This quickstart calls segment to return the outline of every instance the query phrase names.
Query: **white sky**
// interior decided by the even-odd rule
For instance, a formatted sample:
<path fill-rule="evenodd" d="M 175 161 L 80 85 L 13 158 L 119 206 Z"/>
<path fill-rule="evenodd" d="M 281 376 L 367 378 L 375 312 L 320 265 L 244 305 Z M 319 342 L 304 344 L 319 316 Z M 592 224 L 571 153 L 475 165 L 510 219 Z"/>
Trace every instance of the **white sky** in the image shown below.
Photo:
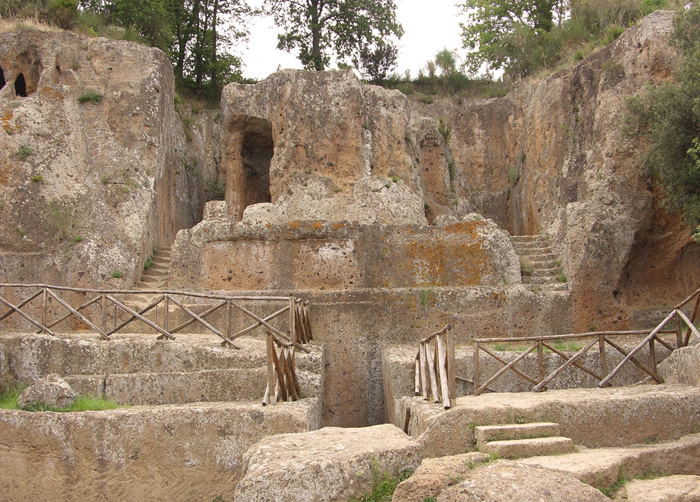
<path fill-rule="evenodd" d="M 456 51 L 461 46 L 459 21 L 466 21 L 466 15 L 459 15 L 459 10 L 456 6 L 457 0 L 396 0 L 398 20 L 403 26 L 405 32 L 399 43 L 400 50 L 397 68 L 398 73 L 403 74 L 406 69 L 410 69 L 412 77 L 416 78 L 419 68 L 425 66 L 428 60 L 433 59 L 436 53 L 445 48 Z M 277 50 L 277 31 L 270 17 L 261 17 L 253 20 L 247 49 L 242 50 L 242 58 L 245 65 L 243 75 L 250 78 L 263 79 L 280 68 L 302 68 L 295 54 Z M 250 5 L 259 6 L 263 0 L 251 0 Z"/>

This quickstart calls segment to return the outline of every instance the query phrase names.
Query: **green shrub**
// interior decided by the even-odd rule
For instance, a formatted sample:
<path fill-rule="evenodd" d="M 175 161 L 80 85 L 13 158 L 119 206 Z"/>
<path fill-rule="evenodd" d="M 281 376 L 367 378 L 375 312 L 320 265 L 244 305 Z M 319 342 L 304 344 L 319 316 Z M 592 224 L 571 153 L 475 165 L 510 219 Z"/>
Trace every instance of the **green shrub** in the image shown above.
<path fill-rule="evenodd" d="M 78 103 L 84 103 L 88 102 L 99 103 L 102 101 L 103 95 L 97 91 L 91 89 L 85 91 L 78 99 Z"/>
<path fill-rule="evenodd" d="M 380 473 L 376 465 L 372 465 L 371 469 L 372 477 L 372 487 L 371 492 L 359 499 L 352 499 L 356 502 L 391 502 L 392 497 L 395 490 L 399 483 L 411 476 L 412 470 L 404 470 L 396 476 L 391 476 L 388 472 Z"/>
<path fill-rule="evenodd" d="M 121 271 L 117 270 L 116 270 L 112 272 L 111 277 L 114 278 L 121 278 L 123 277 L 123 273 Z"/>
<path fill-rule="evenodd" d="M 691 8 L 675 17 L 672 41 L 681 51 L 682 58 L 673 74 L 674 81 L 664 83 L 640 95 L 627 100 L 628 112 L 624 119 L 624 133 L 638 141 L 641 136 L 649 146 L 639 156 L 645 175 L 651 175 L 662 191 L 662 204 L 667 210 L 680 213 L 690 228 L 690 232 L 695 237 L 700 221 L 700 139 L 700 108 L 697 103 L 700 86 L 700 46 L 697 42 L 700 38 L 700 4 L 694 2 Z"/>
<path fill-rule="evenodd" d="M 18 153 L 19 157 L 23 159 L 28 157 L 29 156 L 33 153 L 33 148 L 27 145 L 19 145 L 17 154 Z"/>
<path fill-rule="evenodd" d="M 437 128 L 440 133 L 444 139 L 447 144 L 451 138 L 451 127 L 447 124 L 445 119 L 443 117 L 439 117 L 437 124 Z"/>

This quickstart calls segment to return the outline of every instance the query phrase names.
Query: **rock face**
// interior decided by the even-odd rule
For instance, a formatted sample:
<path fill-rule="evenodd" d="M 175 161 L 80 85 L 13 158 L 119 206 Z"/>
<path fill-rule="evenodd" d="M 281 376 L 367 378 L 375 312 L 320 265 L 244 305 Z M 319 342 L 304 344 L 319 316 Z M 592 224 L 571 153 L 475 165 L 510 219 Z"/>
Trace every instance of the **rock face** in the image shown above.
<path fill-rule="evenodd" d="M 637 502 L 695 502 L 700 501 L 700 476 L 674 475 L 648 480 L 633 480 L 627 483 L 624 488 L 628 499 Z"/>
<path fill-rule="evenodd" d="M 423 502 L 431 497 L 436 497 L 445 489 L 458 483 L 467 474 L 481 464 L 487 462 L 491 459 L 487 454 L 475 452 L 459 455 L 437 458 L 426 458 L 412 476 L 398 485 L 393 495 L 392 502 Z"/>
<path fill-rule="evenodd" d="M 46 377 L 37 381 L 25 390 L 20 396 L 17 403 L 18 408 L 25 410 L 35 407 L 46 406 L 56 408 L 66 408 L 70 406 L 75 402 L 76 394 L 68 383 L 57 374 L 51 374 Z"/>
<path fill-rule="evenodd" d="M 460 205 L 471 207 L 515 234 L 549 234 L 560 255 L 572 292 L 572 321 L 576 331 L 588 331 L 589 326 L 622 328 L 637 325 L 649 328 L 657 317 L 657 308 L 682 299 L 700 283 L 700 246 L 692 241 L 677 216 L 669 216 L 659 207 L 659 191 L 650 185 L 637 162 L 638 139 L 626 137 L 620 130 L 626 110 L 625 99 L 651 85 L 668 80 L 677 56 L 666 40 L 672 28 L 672 12 L 655 11 L 609 46 L 595 52 L 578 65 L 541 79 L 528 79 L 516 85 L 506 97 L 484 100 L 439 100 L 413 112 L 442 118 L 451 128 L 450 145 L 458 171 L 455 182 Z"/>
<path fill-rule="evenodd" d="M 116 501 L 131 500 L 187 500 L 210 501 L 214 499 L 233 500 L 234 487 L 242 474 L 242 456 L 249 447 L 266 436 L 307 431 L 309 416 L 317 414 L 315 400 L 303 400 L 264 407 L 257 403 L 206 403 L 123 409 L 93 412 L 59 413 L 38 413 L 15 410 L 0 410 L 0 442 L 3 446 L 0 458 L 0 480 L 3 484 L 3 500 L 62 500 L 69 501 L 92 500 Z M 31 476 L 27 475 L 27 466 L 31 466 Z"/>
<path fill-rule="evenodd" d="M 77 286 L 128 287 L 138 279 L 144 261 L 155 246 L 169 246 L 178 230 L 196 223 L 202 205 L 201 176 L 184 167 L 195 163 L 189 156 L 181 120 L 175 112 L 172 68 L 166 56 L 159 50 L 132 43 L 95 38 L 84 38 L 65 32 L 22 31 L 0 34 L 0 63 L 6 83 L 0 91 L 0 118 L 3 131 L 0 141 L 0 270 L 5 282 L 39 282 Z"/>
<path fill-rule="evenodd" d="M 454 287 L 517 284 L 521 282 L 520 264 L 507 234 L 490 221 L 474 219 L 442 227 L 431 226 L 363 225 L 315 221 L 274 224 L 263 219 L 255 226 L 244 221 L 234 224 L 212 209 L 205 212 L 216 219 L 205 220 L 191 230 L 180 232 L 173 248 L 170 281 L 171 287 L 216 290 L 341 290 L 361 288 Z"/>
<path fill-rule="evenodd" d="M 695 345 L 678 349 L 675 351 L 659 365 L 659 373 L 667 383 L 685 385 L 700 386 L 700 345 Z"/>
<path fill-rule="evenodd" d="M 269 437 L 252 446 L 245 455 L 245 475 L 235 488 L 235 500 L 239 502 L 255 502 L 272 501 L 283 502 L 330 501 L 339 502 L 359 498 L 371 491 L 373 476 L 379 476 L 381 480 L 385 474 L 395 476 L 406 469 L 414 469 L 420 462 L 419 444 L 392 425 L 380 425 L 359 429 L 325 428 L 312 432 Z"/>
<path fill-rule="evenodd" d="M 443 479 L 444 489 L 438 491 L 438 495 L 429 495 L 439 502 L 503 502 L 516 500 L 526 502 L 557 502 L 565 500 L 579 502 L 603 502 L 609 500 L 598 490 L 581 482 L 572 476 L 533 466 L 524 465 L 509 461 L 503 460 L 484 466 L 473 465 L 464 469 L 455 468 L 459 475 L 449 481 Z M 393 502 L 422 501 L 401 486 L 405 484 L 410 488 L 412 484 L 410 478 L 397 487 Z M 460 456 L 440 459 L 441 464 L 448 465 L 451 459 L 456 464 L 465 462 Z M 430 475 L 421 466 L 416 474 L 424 478 Z"/>
<path fill-rule="evenodd" d="M 425 223 L 426 215 L 423 185 L 443 211 L 449 211 L 450 178 L 448 170 L 451 155 L 433 121 L 412 117 L 407 98 L 399 92 L 361 84 L 351 71 L 309 72 L 286 70 L 272 75 L 256 85 L 228 85 L 222 95 L 223 123 L 225 134 L 221 166 L 226 173 L 226 198 L 230 214 L 237 220 L 254 218 L 260 209 L 251 207 L 250 214 L 244 215 L 246 208 L 256 203 L 272 203 L 264 209 L 273 223 L 300 220 L 348 221 L 417 224 Z"/>

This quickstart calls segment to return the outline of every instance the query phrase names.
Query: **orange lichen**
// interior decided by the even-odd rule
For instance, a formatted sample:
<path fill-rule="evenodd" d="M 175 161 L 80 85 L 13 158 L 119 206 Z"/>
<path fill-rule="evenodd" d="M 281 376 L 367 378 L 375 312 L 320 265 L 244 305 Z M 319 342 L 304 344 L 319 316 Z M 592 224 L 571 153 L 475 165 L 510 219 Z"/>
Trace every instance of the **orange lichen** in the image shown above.
<path fill-rule="evenodd" d="M 475 232 L 478 227 L 485 225 L 485 222 L 476 220 L 473 221 L 456 223 L 456 224 L 445 227 L 445 231 L 452 233 L 469 234 L 475 238 Z"/>
<path fill-rule="evenodd" d="M 64 97 L 63 94 L 58 91 L 54 88 L 50 86 L 45 86 L 41 88 L 40 93 L 42 96 L 58 101 L 63 101 Z"/>
<path fill-rule="evenodd" d="M 313 222 L 312 225 L 314 229 L 318 230 L 322 228 L 323 227 L 323 223 L 321 222 Z"/>
<path fill-rule="evenodd" d="M 337 231 L 346 226 L 346 224 L 344 223 L 334 223 L 332 227 L 334 231 Z"/>
<path fill-rule="evenodd" d="M 296 221 L 292 221 L 294 222 L 289 222 L 289 224 L 290 228 L 294 229 L 298 229 L 300 226 L 300 222 Z"/>

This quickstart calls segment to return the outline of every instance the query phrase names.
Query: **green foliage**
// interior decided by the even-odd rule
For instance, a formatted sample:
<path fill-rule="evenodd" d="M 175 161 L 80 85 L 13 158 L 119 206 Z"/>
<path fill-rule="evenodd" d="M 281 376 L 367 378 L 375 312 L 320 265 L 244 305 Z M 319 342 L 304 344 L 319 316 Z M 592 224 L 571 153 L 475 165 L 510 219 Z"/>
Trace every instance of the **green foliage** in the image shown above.
<path fill-rule="evenodd" d="M 43 181 L 43 175 L 39 174 L 34 176 L 31 179 L 32 182 L 38 183 L 42 181 Z"/>
<path fill-rule="evenodd" d="M 46 406 L 35 406 L 26 411 L 42 411 L 65 412 L 98 411 L 118 408 L 126 406 L 121 406 L 114 401 L 92 396 L 86 396 L 78 395 L 75 401 L 71 406 L 64 408 L 58 408 Z M 18 385 L 4 385 L 0 393 L 0 409 L 18 409 L 17 405 L 17 401 L 25 388 Z"/>
<path fill-rule="evenodd" d="M 632 137 L 642 136 L 649 146 L 639 157 L 645 170 L 660 186 L 662 194 L 662 204 L 667 210 L 681 213 L 695 239 L 700 240 L 700 182 L 700 46 L 700 4 L 694 2 L 691 8 L 675 17 L 672 40 L 682 52 L 682 58 L 673 74 L 674 81 L 665 83 L 627 101 L 628 113 L 625 119 L 625 132 Z"/>
<path fill-rule="evenodd" d="M 521 258 L 520 263 L 521 270 L 521 274 L 525 276 L 532 276 L 534 269 L 533 265 L 526 260 Z"/>
<path fill-rule="evenodd" d="M 396 19 L 394 0 L 310 0 L 303 2 L 283 0 L 265 0 L 266 9 L 282 32 L 278 37 L 278 48 L 288 52 L 298 50 L 298 57 L 305 68 L 320 71 L 327 67 L 333 54 L 340 60 L 349 59 L 358 66 L 360 51 L 364 48 L 376 47 L 384 40 L 393 36 L 401 37 L 403 29 Z"/>
<path fill-rule="evenodd" d="M 390 502 L 394 492 L 399 483 L 411 476 L 412 470 L 404 470 L 396 476 L 392 476 L 388 472 L 380 473 L 375 464 L 371 465 L 372 481 L 372 487 L 371 492 L 358 499 L 352 499 L 356 502 Z"/>
<path fill-rule="evenodd" d="M 464 67 L 472 74 L 479 74 L 485 65 L 489 71 L 503 69 L 508 78 L 522 78 L 541 68 L 553 68 L 558 64 L 567 60 L 580 61 L 596 46 L 609 44 L 639 19 L 657 9 L 682 5 L 678 0 L 524 0 L 466 0 L 460 5 L 469 18 L 469 22 L 461 24 L 463 47 L 469 49 Z"/>
<path fill-rule="evenodd" d="M 451 139 L 451 128 L 446 122 L 445 117 L 439 117 L 437 124 L 437 128 L 439 132 L 442 136 L 446 143 Z"/>
<path fill-rule="evenodd" d="M 69 239 L 73 231 L 79 227 L 79 218 L 74 209 L 55 200 L 51 200 L 48 204 L 46 212 L 49 225 L 59 241 L 64 241 Z"/>
<path fill-rule="evenodd" d="M 123 272 L 119 271 L 120 270 L 116 270 L 112 272 L 111 277 L 114 278 L 122 278 L 123 276 Z"/>
<path fill-rule="evenodd" d="M 367 75 L 372 83 L 381 84 L 386 78 L 390 71 L 396 67 L 398 55 L 398 49 L 394 44 L 379 40 L 374 48 L 370 47 L 364 47 L 360 50 L 358 62 L 360 70 Z"/>
<path fill-rule="evenodd" d="M 103 95 L 97 91 L 93 89 L 89 89 L 84 92 L 78 97 L 78 102 L 81 103 L 91 102 L 95 103 L 99 103 L 103 100 Z"/>
<path fill-rule="evenodd" d="M 18 156 L 23 159 L 28 157 L 29 156 L 33 153 L 33 148 L 27 145 L 20 145 L 18 148 Z"/>

